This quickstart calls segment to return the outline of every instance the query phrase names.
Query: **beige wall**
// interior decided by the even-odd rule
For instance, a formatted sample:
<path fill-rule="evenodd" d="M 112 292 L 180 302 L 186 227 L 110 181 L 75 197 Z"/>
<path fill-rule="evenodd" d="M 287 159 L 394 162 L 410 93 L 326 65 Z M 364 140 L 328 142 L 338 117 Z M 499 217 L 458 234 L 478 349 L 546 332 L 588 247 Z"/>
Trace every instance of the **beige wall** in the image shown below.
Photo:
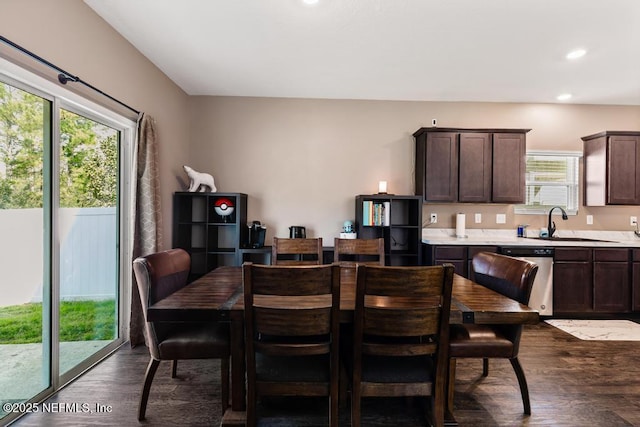
<path fill-rule="evenodd" d="M 181 168 L 183 164 L 214 174 L 219 191 L 249 193 L 249 220 L 261 220 L 268 225 L 268 241 L 273 235 L 286 236 L 290 225 L 305 225 L 310 235 L 323 237 L 327 246 L 339 234 L 343 220 L 354 219 L 354 195 L 376 193 L 378 180 L 388 180 L 391 193 L 409 194 L 413 193 L 414 131 L 437 118 L 440 127 L 494 127 L 531 128 L 527 147 L 535 149 L 581 150 L 581 136 L 604 130 L 640 130 L 640 107 L 625 107 L 475 103 L 456 103 L 202 97 L 189 97 L 80 0 L 2 0 L 0 8 L 0 26 L 3 35 L 137 109 L 146 112 L 156 119 L 160 146 L 161 181 L 165 222 L 164 243 L 169 248 L 171 240 L 171 193 L 185 188 L 185 176 Z M 424 213 L 438 212 L 440 227 L 452 227 L 455 212 L 467 212 L 469 228 L 512 228 L 522 221 L 538 227 L 544 224 L 544 216 L 515 217 L 511 205 L 425 205 Z M 628 215 L 640 215 L 636 207 L 580 208 L 580 214 L 558 226 L 570 229 L 599 229 L 628 230 Z M 504 226 L 495 224 L 495 213 L 507 213 L 507 222 Z M 483 224 L 469 224 L 475 212 L 483 213 Z M 594 226 L 586 226 L 585 216 L 587 212 L 594 215 Z"/>
<path fill-rule="evenodd" d="M 640 107 L 539 104 L 409 102 L 211 97 L 193 97 L 191 101 L 191 163 L 196 169 L 209 171 L 215 176 L 219 191 L 244 192 L 249 193 L 249 220 L 259 219 L 268 225 L 267 241 L 274 235 L 286 236 L 290 225 L 308 226 L 308 234 L 323 237 L 327 245 L 338 234 L 344 219 L 354 219 L 354 195 L 377 193 L 377 181 L 389 181 L 389 192 L 397 194 L 414 194 L 414 140 L 411 134 L 422 126 L 430 126 L 431 119 L 436 118 L 440 127 L 485 127 L 530 128 L 527 138 L 528 149 L 583 151 L 580 137 L 604 130 L 640 130 Z M 521 222 L 536 228 L 546 225 L 546 215 L 513 215 L 513 205 L 425 204 L 423 210 L 425 217 L 431 212 L 438 213 L 439 221 L 436 227 L 453 227 L 456 212 L 467 213 L 467 228 L 513 228 Z M 557 224 L 559 228 L 629 230 L 629 215 L 640 215 L 638 207 L 610 207 L 588 208 L 580 207 L 579 214 Z M 507 213 L 507 224 L 495 224 L 496 213 Z M 482 213 L 482 224 L 473 224 L 473 213 Z M 586 213 L 594 215 L 594 225 L 586 226 Z"/>
<path fill-rule="evenodd" d="M 0 34 L 27 49 L 136 109 L 147 113 L 156 120 L 159 147 L 160 176 L 165 224 L 164 248 L 171 246 L 171 194 L 182 187 L 177 177 L 183 175 L 181 165 L 186 163 L 189 155 L 188 140 L 188 96 L 158 69 L 80 0 L 0 0 Z M 0 42 L 0 53 L 16 54 Z M 98 102 L 108 102 L 104 97 L 88 92 Z M 54 80 L 57 73 L 47 70 Z M 127 110 L 121 110 L 127 114 L 132 114 Z"/>

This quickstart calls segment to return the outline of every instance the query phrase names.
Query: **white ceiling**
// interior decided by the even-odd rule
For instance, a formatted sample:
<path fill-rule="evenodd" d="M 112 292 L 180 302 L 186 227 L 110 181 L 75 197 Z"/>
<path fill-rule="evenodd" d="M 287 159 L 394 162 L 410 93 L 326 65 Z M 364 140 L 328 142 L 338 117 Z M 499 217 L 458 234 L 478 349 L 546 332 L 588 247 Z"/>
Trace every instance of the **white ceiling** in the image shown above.
<path fill-rule="evenodd" d="M 528 102 L 554 103 L 561 92 L 574 94 L 568 103 L 640 105 L 640 0 L 321 0 L 316 6 L 306 6 L 299 0 L 84 0 L 87 4 L 189 95 L 205 95 L 351 99 L 457 101 Z M 587 56 L 570 62 L 564 55 L 578 47 L 588 49 Z"/>

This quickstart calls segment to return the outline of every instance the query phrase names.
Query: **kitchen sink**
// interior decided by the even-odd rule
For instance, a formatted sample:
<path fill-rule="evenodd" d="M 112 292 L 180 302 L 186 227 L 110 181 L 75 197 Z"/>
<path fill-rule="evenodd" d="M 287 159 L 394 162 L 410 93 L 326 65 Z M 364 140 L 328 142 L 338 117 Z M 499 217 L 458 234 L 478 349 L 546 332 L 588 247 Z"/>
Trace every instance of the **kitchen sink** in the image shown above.
<path fill-rule="evenodd" d="M 530 239 L 550 241 L 567 242 L 573 242 L 571 241 L 580 242 L 608 242 L 610 241 L 604 240 L 587 238 L 577 237 L 550 237 L 552 238 L 546 237 L 529 237 Z"/>

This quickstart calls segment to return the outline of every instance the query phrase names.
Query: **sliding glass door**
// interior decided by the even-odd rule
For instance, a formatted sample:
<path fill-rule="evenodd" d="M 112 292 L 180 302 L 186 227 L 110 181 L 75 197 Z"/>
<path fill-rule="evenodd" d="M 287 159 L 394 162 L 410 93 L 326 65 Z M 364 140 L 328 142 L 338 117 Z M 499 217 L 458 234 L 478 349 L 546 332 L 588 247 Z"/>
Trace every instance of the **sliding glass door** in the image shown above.
<path fill-rule="evenodd" d="M 122 343 L 121 303 L 123 275 L 120 271 L 122 230 L 123 147 L 130 146 L 131 128 L 123 127 L 94 111 L 0 75 L 0 379 L 0 420 L 9 420 L 25 406 L 20 404 L 51 393 Z"/>
<path fill-rule="evenodd" d="M 120 132 L 89 118 L 61 108 L 60 113 L 60 135 L 57 152 L 58 186 L 57 196 L 59 201 L 57 216 L 59 248 L 59 372 L 63 375 L 115 339 L 118 331 L 118 214 L 118 152 Z"/>
<path fill-rule="evenodd" d="M 50 371 L 51 344 L 50 265 L 46 259 L 50 252 L 50 237 L 47 231 L 48 225 L 49 198 L 45 194 L 45 177 L 49 168 L 45 154 L 51 147 L 51 121 L 52 101 L 0 82 L 0 237 L 0 335 L 0 401 L 3 405 L 0 411 L 0 418 L 14 411 L 4 404 L 26 401 L 52 386 Z"/>

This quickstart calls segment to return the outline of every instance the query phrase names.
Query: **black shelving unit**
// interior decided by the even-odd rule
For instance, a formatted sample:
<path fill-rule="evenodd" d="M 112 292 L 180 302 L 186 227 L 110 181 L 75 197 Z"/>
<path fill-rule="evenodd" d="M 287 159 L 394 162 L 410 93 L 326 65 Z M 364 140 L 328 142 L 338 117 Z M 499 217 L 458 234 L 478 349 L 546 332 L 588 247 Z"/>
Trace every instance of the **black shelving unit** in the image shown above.
<path fill-rule="evenodd" d="M 402 195 L 374 194 L 376 195 L 357 195 L 356 200 L 356 230 L 358 238 L 367 239 L 383 237 L 385 241 L 385 265 L 396 266 L 421 265 L 421 254 L 422 246 L 421 242 L 422 232 L 422 196 Z"/>
<path fill-rule="evenodd" d="M 173 247 L 185 249 L 191 256 L 191 269 L 190 280 L 193 280 L 220 266 L 229 265 L 239 265 L 240 256 L 239 251 L 242 245 L 247 239 L 248 230 L 247 223 L 247 195 L 240 193 L 220 193 L 176 192 L 173 199 Z"/>

